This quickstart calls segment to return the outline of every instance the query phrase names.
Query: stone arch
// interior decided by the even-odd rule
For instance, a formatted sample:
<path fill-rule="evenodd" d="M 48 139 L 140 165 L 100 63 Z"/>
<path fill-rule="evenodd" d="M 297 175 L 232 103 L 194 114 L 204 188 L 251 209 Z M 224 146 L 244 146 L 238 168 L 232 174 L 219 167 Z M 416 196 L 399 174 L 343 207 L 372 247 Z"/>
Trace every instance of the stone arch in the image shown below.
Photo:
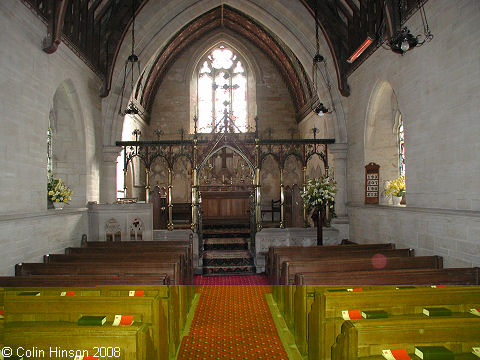
<path fill-rule="evenodd" d="M 85 206 L 87 200 L 86 195 L 86 179 L 87 175 L 86 158 L 86 146 L 85 125 L 82 110 L 77 92 L 71 79 L 67 79 L 60 84 L 53 95 L 52 107 L 50 113 L 50 124 L 52 131 L 52 150 L 53 170 L 54 176 L 63 180 L 65 184 L 71 188 L 74 193 L 70 202 L 70 206 L 81 207 Z"/>
<path fill-rule="evenodd" d="M 143 239 L 143 234 L 145 230 L 145 226 L 143 220 L 139 218 L 134 218 L 129 227 L 130 241 L 142 241 Z"/>
<path fill-rule="evenodd" d="M 121 227 L 117 220 L 114 218 L 110 218 L 105 224 L 105 241 L 110 242 L 116 241 L 121 241 L 122 234 L 121 233 Z"/>
<path fill-rule="evenodd" d="M 312 155 L 307 161 L 307 178 L 311 179 L 312 178 L 319 178 L 325 175 L 325 168 L 323 159 L 317 154 Z"/>
<path fill-rule="evenodd" d="M 364 165 L 373 162 L 380 165 L 380 190 L 386 181 L 394 179 L 399 176 L 398 151 L 398 123 L 401 115 L 396 94 L 390 83 L 386 81 L 378 81 L 375 85 L 370 97 L 365 120 L 364 137 Z"/>
<path fill-rule="evenodd" d="M 229 0 L 224 3 L 241 11 L 272 31 L 288 46 L 297 57 L 304 69 L 310 69 L 315 49 L 314 19 L 304 5 L 300 2 L 294 3 L 290 0 L 280 0 L 273 2 L 242 0 Z M 137 53 L 147 69 L 157 57 L 160 51 L 171 39 L 172 34 L 176 34 L 184 24 L 191 22 L 199 14 L 210 10 L 219 5 L 217 0 L 207 0 L 200 2 L 192 0 L 182 1 L 170 0 L 165 2 L 149 2 L 145 5 L 137 16 L 137 23 L 144 25 L 138 30 L 140 39 Z M 104 140 L 106 144 L 112 144 L 121 137 L 121 123 L 117 115 L 120 98 L 120 91 L 123 78 L 124 61 L 131 51 L 129 41 L 124 41 L 119 49 L 117 58 L 112 75 L 112 83 L 110 95 L 104 99 L 103 113 L 105 126 Z M 336 112 L 331 116 L 335 132 L 336 143 L 346 143 L 347 137 L 345 117 L 341 102 L 341 96 L 337 87 L 331 86 Z M 332 58 L 325 39 L 322 37 L 320 52 L 328 58 Z M 318 95 L 321 99 L 329 96 L 326 87 L 322 85 Z M 330 73 L 335 73 L 333 62 L 329 60 L 327 68 Z"/>

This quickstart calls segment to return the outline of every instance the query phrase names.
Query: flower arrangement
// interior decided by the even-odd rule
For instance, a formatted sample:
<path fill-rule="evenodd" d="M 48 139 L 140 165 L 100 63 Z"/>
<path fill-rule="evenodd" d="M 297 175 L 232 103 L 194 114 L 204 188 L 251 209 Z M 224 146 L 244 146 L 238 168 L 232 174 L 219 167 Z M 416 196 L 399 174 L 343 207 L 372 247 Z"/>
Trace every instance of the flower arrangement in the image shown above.
<path fill-rule="evenodd" d="M 50 176 L 47 183 L 48 199 L 53 202 L 63 202 L 68 203 L 71 199 L 73 192 L 70 188 L 63 183 L 62 179 L 56 179 L 52 176 Z"/>
<path fill-rule="evenodd" d="M 301 196 L 309 211 L 313 209 L 317 209 L 323 206 L 327 206 L 329 208 L 332 218 L 335 217 L 334 208 L 335 203 L 336 183 L 331 177 L 327 176 L 322 176 L 321 178 L 313 179 L 308 179 L 307 182 L 305 191 L 301 191 Z"/>
<path fill-rule="evenodd" d="M 405 182 L 405 176 L 401 176 L 389 182 L 388 186 L 385 192 L 388 195 L 390 195 L 398 197 L 402 197 L 405 193 L 406 189 Z"/>

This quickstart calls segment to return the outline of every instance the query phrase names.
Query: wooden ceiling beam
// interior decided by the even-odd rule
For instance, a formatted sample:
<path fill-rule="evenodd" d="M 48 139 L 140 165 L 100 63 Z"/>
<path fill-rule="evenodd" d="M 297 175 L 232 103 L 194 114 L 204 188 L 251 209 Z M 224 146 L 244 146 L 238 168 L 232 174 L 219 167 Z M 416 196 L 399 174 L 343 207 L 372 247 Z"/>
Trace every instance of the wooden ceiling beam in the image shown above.
<path fill-rule="evenodd" d="M 51 54 L 55 52 L 61 42 L 61 38 L 64 22 L 66 11 L 69 4 L 70 0 L 50 0 L 50 5 L 53 12 L 48 22 L 47 30 L 47 34 L 43 41 L 42 48 L 46 53 Z"/>

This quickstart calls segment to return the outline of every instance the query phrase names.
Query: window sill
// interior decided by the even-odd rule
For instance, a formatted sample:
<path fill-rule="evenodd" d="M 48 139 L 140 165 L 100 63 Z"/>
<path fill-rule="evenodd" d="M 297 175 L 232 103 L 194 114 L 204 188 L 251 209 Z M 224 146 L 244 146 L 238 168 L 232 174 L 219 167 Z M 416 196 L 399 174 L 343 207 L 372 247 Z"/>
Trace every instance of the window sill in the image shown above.
<path fill-rule="evenodd" d="M 10 214 L 6 214 L 0 215 L 0 221 L 9 221 L 20 220 L 43 217 L 52 216 L 62 215 L 63 216 L 68 215 L 83 214 L 89 210 L 86 208 L 65 208 L 63 209 L 48 209 L 41 211 L 33 212 L 29 212 Z"/>

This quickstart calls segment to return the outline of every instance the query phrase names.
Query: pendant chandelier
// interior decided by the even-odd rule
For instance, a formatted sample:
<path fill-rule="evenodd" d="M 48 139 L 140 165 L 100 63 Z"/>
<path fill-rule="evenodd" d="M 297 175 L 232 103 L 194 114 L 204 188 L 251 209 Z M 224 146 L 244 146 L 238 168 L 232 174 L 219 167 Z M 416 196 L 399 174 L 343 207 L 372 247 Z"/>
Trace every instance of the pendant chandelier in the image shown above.
<path fill-rule="evenodd" d="M 135 0 L 132 0 L 132 20 L 131 43 L 131 53 L 128 57 L 125 63 L 124 72 L 124 76 L 123 80 L 120 104 L 119 110 L 119 114 L 123 116 L 128 115 L 134 116 L 135 115 L 141 115 L 142 113 L 139 108 L 134 102 L 132 98 L 134 91 L 135 81 L 140 75 L 140 62 L 138 57 L 135 53 Z M 130 82 L 129 95 L 131 97 L 125 109 L 123 106 L 123 99 L 127 90 L 127 84 L 128 80 Z"/>
<path fill-rule="evenodd" d="M 434 37 L 430 30 L 426 16 L 425 10 L 423 4 L 419 6 L 419 7 L 423 25 L 424 34 L 422 36 L 421 34 L 414 36 L 406 26 L 403 27 L 396 31 L 390 39 L 385 39 L 382 45 L 385 48 L 402 55 L 408 51 L 418 46 L 422 46 L 426 42 L 430 42 Z M 406 6 L 405 4 L 405 0 L 399 0 L 399 11 L 400 21 L 403 19 Z"/>
<path fill-rule="evenodd" d="M 320 50 L 318 16 L 318 1 L 315 1 L 315 25 L 316 47 L 316 52 L 313 58 L 312 71 L 313 86 L 314 88 L 315 94 L 318 94 L 318 89 L 319 69 L 320 63 L 324 63 L 326 72 L 326 65 L 325 58 L 320 54 Z M 312 104 L 312 111 L 318 115 L 322 116 L 327 113 L 330 113 L 329 109 L 325 107 L 323 103 L 318 100 Z M 330 85 L 327 81 L 327 86 L 330 93 Z"/>

